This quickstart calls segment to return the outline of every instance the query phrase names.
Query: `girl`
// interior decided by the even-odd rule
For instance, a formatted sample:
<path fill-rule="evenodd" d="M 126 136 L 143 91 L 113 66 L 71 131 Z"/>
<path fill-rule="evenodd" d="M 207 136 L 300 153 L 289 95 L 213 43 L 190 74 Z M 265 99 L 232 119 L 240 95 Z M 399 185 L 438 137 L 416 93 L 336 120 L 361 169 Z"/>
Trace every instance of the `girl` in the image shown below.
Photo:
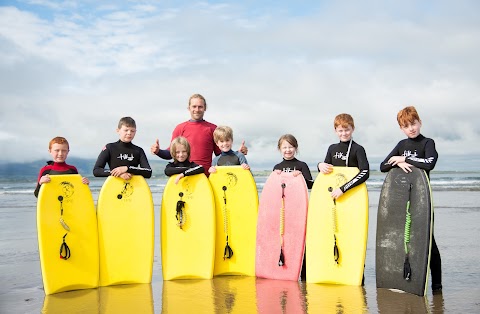
<path fill-rule="evenodd" d="M 190 146 L 186 138 L 179 136 L 174 139 L 171 143 L 170 149 L 170 153 L 174 161 L 167 164 L 165 171 L 165 175 L 170 176 L 177 174 L 179 174 L 174 181 L 176 185 L 183 177 L 198 174 L 204 173 L 204 167 L 193 162 L 189 162 L 190 152 Z"/>
<path fill-rule="evenodd" d="M 309 167 L 306 163 L 295 158 L 298 148 L 298 144 L 296 139 L 293 135 L 289 134 L 285 134 L 280 137 L 278 141 L 278 148 L 281 153 L 283 158 L 282 162 L 274 166 L 273 170 L 279 174 L 283 171 L 284 172 L 293 172 L 294 177 L 300 174 L 304 176 L 308 189 L 312 188 L 314 181 L 311 174 Z"/>

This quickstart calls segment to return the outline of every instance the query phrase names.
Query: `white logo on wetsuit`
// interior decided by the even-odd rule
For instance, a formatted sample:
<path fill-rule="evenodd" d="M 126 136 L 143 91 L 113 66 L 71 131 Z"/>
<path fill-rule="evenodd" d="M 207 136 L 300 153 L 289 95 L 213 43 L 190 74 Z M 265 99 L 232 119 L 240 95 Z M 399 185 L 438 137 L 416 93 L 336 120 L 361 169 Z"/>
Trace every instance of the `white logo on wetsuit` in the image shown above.
<path fill-rule="evenodd" d="M 132 153 L 130 156 L 127 154 L 120 154 L 117 158 L 117 159 L 124 160 L 133 161 L 134 159 L 134 157 Z"/>
<path fill-rule="evenodd" d="M 288 172 L 292 172 L 296 170 L 294 166 L 293 169 L 289 167 L 285 168 L 283 168 L 283 172 L 287 172 L 288 174 Z"/>
<path fill-rule="evenodd" d="M 336 159 L 346 160 L 347 157 L 342 154 L 344 153 L 340 152 L 336 152 L 334 156 L 332 156 Z"/>
<path fill-rule="evenodd" d="M 408 150 L 405 150 L 403 154 L 404 157 L 417 157 L 417 153 L 415 150 L 412 154 L 412 151 Z"/>

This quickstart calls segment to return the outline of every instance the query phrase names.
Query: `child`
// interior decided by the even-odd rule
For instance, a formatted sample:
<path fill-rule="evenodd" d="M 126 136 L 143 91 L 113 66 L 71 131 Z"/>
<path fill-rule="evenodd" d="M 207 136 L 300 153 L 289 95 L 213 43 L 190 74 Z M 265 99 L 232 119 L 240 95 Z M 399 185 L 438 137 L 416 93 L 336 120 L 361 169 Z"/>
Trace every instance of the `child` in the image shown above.
<path fill-rule="evenodd" d="M 41 185 L 45 183 L 49 183 L 51 180 L 49 175 L 78 174 L 76 167 L 66 164 L 65 159 L 66 161 L 69 151 L 69 144 L 67 140 L 63 137 L 54 137 L 49 143 L 49 152 L 53 159 L 53 161 L 48 161 L 46 166 L 42 167 L 39 174 L 36 188 L 34 192 L 35 197 L 38 197 Z M 82 177 L 82 183 L 89 184 L 89 180 L 85 177 Z"/>
<path fill-rule="evenodd" d="M 314 181 L 311 174 L 310 170 L 308 166 L 305 162 L 298 160 L 295 156 L 297 152 L 298 148 L 298 144 L 296 139 L 293 135 L 289 134 L 285 134 L 280 137 L 278 141 L 278 149 L 281 153 L 283 158 L 282 162 L 274 166 L 273 171 L 279 174 L 283 171 L 284 172 L 293 172 L 293 176 L 299 176 L 297 175 L 302 174 L 306 182 L 308 189 L 312 188 Z"/>
<path fill-rule="evenodd" d="M 213 133 L 214 141 L 221 151 L 221 154 L 215 157 L 212 162 L 212 165 L 209 169 L 209 173 L 216 173 L 216 166 L 224 166 L 241 165 L 244 170 L 249 170 L 250 168 L 245 157 L 242 153 L 238 151 L 234 151 L 231 149 L 233 142 L 233 131 L 230 127 L 226 126 L 218 126 Z"/>
<path fill-rule="evenodd" d="M 407 137 L 407 139 L 401 140 L 380 165 L 381 172 L 387 172 L 394 167 L 399 167 L 407 173 L 412 171 L 411 165 L 426 171 L 428 178 L 430 171 L 434 168 L 438 158 L 438 154 L 436 150 L 434 140 L 423 136 L 420 132 L 422 123 L 414 106 L 408 106 L 398 112 L 397 119 L 400 128 Z M 432 289 L 433 293 L 441 293 L 442 289 L 441 258 L 432 230 L 432 241 L 430 266 L 432 277 Z"/>
<path fill-rule="evenodd" d="M 349 190 L 365 182 L 369 176 L 369 163 L 364 148 L 360 145 L 353 141 L 352 136 L 355 128 L 354 121 L 351 115 L 343 113 L 336 116 L 334 120 L 334 125 L 335 133 L 338 135 L 340 142 L 329 146 L 324 162 L 320 162 L 318 165 L 318 170 L 322 173 L 327 174 L 333 172 L 333 166 L 352 167 L 357 167 L 360 171 L 355 177 L 340 187 L 331 192 L 332 198 L 337 199 Z"/>
<path fill-rule="evenodd" d="M 190 146 L 186 138 L 180 136 L 175 138 L 172 142 L 170 146 L 170 151 L 171 155 L 174 160 L 173 162 L 168 163 L 165 169 L 165 175 L 170 176 L 178 174 L 175 180 L 176 185 L 183 177 L 198 174 L 204 173 L 204 169 L 203 166 L 199 165 L 194 162 L 190 162 Z"/>
<path fill-rule="evenodd" d="M 304 178 L 307 185 L 308 189 L 312 188 L 314 181 L 311 174 L 309 167 L 306 163 L 295 158 L 298 148 L 298 143 L 296 139 L 293 135 L 289 134 L 285 134 L 280 137 L 277 144 L 278 149 L 281 153 L 283 158 L 282 162 L 274 166 L 273 170 L 278 174 L 282 172 L 293 172 L 293 176 L 299 176 L 297 175 L 302 174 Z M 300 276 L 302 281 L 306 279 L 306 256 L 304 252 L 303 262 Z"/>
<path fill-rule="evenodd" d="M 130 117 L 124 117 L 120 119 L 116 132 L 119 134 L 119 141 L 107 144 L 102 150 L 98 157 L 93 170 L 94 177 L 106 177 L 111 175 L 116 177 L 120 177 L 126 180 L 131 179 L 132 175 L 141 175 L 146 178 L 150 178 L 152 174 L 152 171 L 149 164 L 143 149 L 135 145 L 131 142 L 135 136 L 136 130 L 136 124 L 134 119 Z M 107 162 L 109 166 L 109 169 L 104 169 Z"/>

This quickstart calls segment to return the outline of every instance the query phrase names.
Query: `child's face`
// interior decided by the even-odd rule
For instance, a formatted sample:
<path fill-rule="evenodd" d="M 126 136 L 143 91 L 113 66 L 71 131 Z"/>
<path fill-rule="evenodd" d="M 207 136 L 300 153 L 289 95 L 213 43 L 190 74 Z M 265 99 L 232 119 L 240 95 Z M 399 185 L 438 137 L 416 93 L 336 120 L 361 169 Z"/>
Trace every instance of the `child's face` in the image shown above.
<path fill-rule="evenodd" d="M 177 144 L 176 146 L 175 157 L 176 161 L 181 162 L 183 162 L 187 160 L 188 154 L 185 145 Z"/>
<path fill-rule="evenodd" d="M 344 127 L 340 125 L 339 125 L 335 128 L 335 132 L 339 138 L 341 142 L 346 142 L 351 140 L 352 136 L 354 130 L 351 125 L 349 125 L 346 127 Z"/>
<path fill-rule="evenodd" d="M 69 149 L 67 144 L 63 144 L 55 143 L 51 145 L 49 152 L 52 157 L 54 162 L 60 163 L 61 162 L 65 162 L 66 159 L 68 155 Z"/>
<path fill-rule="evenodd" d="M 412 123 L 408 123 L 407 125 L 399 127 L 401 128 L 401 129 L 407 137 L 412 139 L 417 137 L 420 134 L 421 124 L 422 123 L 417 120 L 416 120 Z"/>
<path fill-rule="evenodd" d="M 280 147 L 280 151 L 282 155 L 282 157 L 286 160 L 291 160 L 295 157 L 297 149 L 288 142 L 289 141 L 283 140 Z"/>
<path fill-rule="evenodd" d="M 190 101 L 189 107 L 188 108 L 191 115 L 191 119 L 194 120 L 202 120 L 204 115 L 205 110 L 206 112 L 206 107 L 204 102 L 202 99 L 198 98 L 192 98 Z"/>
<path fill-rule="evenodd" d="M 134 127 L 130 127 L 125 125 L 121 125 L 123 126 L 119 129 L 117 129 L 117 133 L 119 134 L 119 139 L 123 142 L 127 143 L 131 142 L 134 138 L 136 133 L 136 128 Z"/>
<path fill-rule="evenodd" d="M 222 152 L 226 152 L 230 151 L 233 143 L 233 140 L 231 139 L 227 139 L 229 140 L 221 140 L 217 141 L 217 145 L 220 149 Z"/>

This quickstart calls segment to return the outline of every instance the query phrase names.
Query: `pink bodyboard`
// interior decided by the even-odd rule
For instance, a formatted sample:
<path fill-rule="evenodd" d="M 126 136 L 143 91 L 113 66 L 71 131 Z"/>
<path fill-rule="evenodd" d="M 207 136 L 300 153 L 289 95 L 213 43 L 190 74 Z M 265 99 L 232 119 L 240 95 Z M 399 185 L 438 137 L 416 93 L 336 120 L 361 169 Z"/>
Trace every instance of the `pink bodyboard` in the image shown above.
<path fill-rule="evenodd" d="M 283 172 L 279 174 L 272 172 L 265 183 L 260 198 L 257 228 L 256 249 L 256 261 L 255 268 L 257 277 L 261 278 L 298 281 L 304 256 L 308 197 L 308 191 L 303 175 L 294 177 L 292 173 Z M 283 247 L 280 233 L 281 227 L 281 211 L 283 207 Z M 283 253 L 284 261 L 283 265 L 279 266 L 281 247 Z M 282 192 L 284 196 L 282 202 Z"/>

